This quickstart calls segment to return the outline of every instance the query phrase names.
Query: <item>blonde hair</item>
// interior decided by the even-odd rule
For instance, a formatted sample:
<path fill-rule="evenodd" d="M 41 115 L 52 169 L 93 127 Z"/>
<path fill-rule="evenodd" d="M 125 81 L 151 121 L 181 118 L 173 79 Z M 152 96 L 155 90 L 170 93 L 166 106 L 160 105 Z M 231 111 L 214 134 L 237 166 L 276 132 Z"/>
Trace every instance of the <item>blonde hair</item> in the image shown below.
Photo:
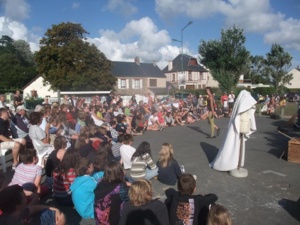
<path fill-rule="evenodd" d="M 172 145 L 167 143 L 163 143 L 160 151 L 159 154 L 159 163 L 164 169 L 167 165 L 168 166 L 169 163 L 173 158 L 174 151 Z"/>
<path fill-rule="evenodd" d="M 232 225 L 232 220 L 229 212 L 224 206 L 217 204 L 212 206 L 209 212 L 208 217 L 207 225 Z"/>
<path fill-rule="evenodd" d="M 130 187 L 128 192 L 129 198 L 133 206 L 140 206 L 144 205 L 148 202 L 151 201 L 153 192 L 152 185 L 150 181 L 148 180 L 142 179 L 132 183 Z"/>

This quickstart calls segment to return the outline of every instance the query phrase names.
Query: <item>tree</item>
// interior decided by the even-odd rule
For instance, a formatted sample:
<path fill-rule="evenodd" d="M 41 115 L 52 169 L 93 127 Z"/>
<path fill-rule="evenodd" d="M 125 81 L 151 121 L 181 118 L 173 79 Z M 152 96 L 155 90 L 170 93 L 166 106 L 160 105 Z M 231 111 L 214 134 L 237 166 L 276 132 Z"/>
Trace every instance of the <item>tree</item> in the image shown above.
<path fill-rule="evenodd" d="M 15 41 L 8 36 L 4 35 L 0 39 L 0 63 L 1 87 L 8 88 L 15 88 L 19 89 L 23 87 L 27 83 L 36 76 L 35 65 L 32 52 L 30 50 L 29 44 L 23 40 L 19 40 Z"/>
<path fill-rule="evenodd" d="M 271 77 L 271 81 L 275 88 L 276 93 L 278 93 L 281 84 L 282 85 L 287 84 L 289 81 L 293 79 L 293 75 L 292 74 L 288 74 L 287 70 L 291 65 L 292 57 L 289 53 L 284 51 L 283 47 L 278 44 L 273 44 L 269 53 L 267 53 L 265 61 L 265 71 L 268 76 Z"/>
<path fill-rule="evenodd" d="M 52 29 L 48 29 L 44 36 L 40 42 L 41 47 L 35 56 L 39 73 L 43 75 L 45 81 L 50 83 L 53 89 L 80 91 L 107 90 L 113 89 L 116 79 L 111 73 L 111 62 L 107 59 L 103 53 L 99 51 L 95 45 L 91 45 L 84 40 L 85 39 L 84 35 L 88 34 L 81 25 L 67 22 L 52 26 Z"/>
<path fill-rule="evenodd" d="M 270 78 L 267 73 L 266 75 L 265 66 L 265 58 L 262 56 L 250 56 L 251 66 L 251 68 L 247 74 L 245 74 L 245 79 L 250 79 L 252 84 L 260 84 L 258 83 L 266 84 L 270 84 L 271 82 Z"/>
<path fill-rule="evenodd" d="M 210 69 L 213 77 L 219 82 L 220 88 L 224 91 L 228 91 L 232 89 L 238 82 L 240 75 L 244 74 L 248 72 L 250 68 L 250 54 L 244 45 L 245 45 L 246 38 L 243 34 L 243 30 L 238 28 L 235 26 L 229 29 L 221 31 L 221 40 L 212 40 L 207 42 L 202 40 L 199 47 L 200 62 Z"/>

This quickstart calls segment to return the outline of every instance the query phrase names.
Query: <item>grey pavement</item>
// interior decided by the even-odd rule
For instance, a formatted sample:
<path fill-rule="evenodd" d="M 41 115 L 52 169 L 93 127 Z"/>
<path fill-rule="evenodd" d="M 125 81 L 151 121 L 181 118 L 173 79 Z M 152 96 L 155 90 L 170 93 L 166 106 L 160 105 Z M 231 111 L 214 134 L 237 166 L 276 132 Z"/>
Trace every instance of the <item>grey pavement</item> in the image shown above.
<path fill-rule="evenodd" d="M 195 174 L 197 177 L 197 188 L 196 192 L 201 194 L 214 193 L 218 196 L 218 203 L 223 205 L 228 208 L 233 218 L 233 224 L 246 225 L 271 225 L 275 224 L 282 225 L 287 224 L 289 225 L 300 224 L 300 202 L 298 201 L 300 194 L 300 164 L 287 162 L 287 159 L 279 159 L 282 153 L 287 149 L 289 138 L 282 135 L 277 132 L 277 126 L 287 125 L 287 121 L 273 120 L 268 117 L 256 117 L 257 131 L 251 135 L 251 139 L 246 142 L 246 156 L 244 168 L 248 170 L 248 177 L 244 178 L 236 178 L 231 176 L 226 172 L 219 172 L 214 170 L 209 167 L 209 162 L 213 160 L 226 135 L 226 129 L 230 118 L 221 118 L 216 120 L 217 125 L 222 128 L 220 136 L 215 139 L 207 139 L 206 137 L 210 131 L 207 121 L 201 121 L 191 125 L 187 125 L 168 128 L 158 132 L 148 131 L 142 136 L 134 137 L 133 147 L 137 147 L 142 141 L 148 141 L 151 145 L 152 155 L 155 161 L 158 159 L 158 153 L 162 144 L 166 142 L 172 144 L 174 149 L 175 158 L 180 164 L 184 165 L 187 173 Z M 95 224 L 93 220 L 82 220 L 72 208 L 60 208 L 67 216 L 68 224 L 73 225 L 86 225 Z M 161 183 L 156 180 L 152 180 L 155 198 L 165 199 L 165 190 L 170 187 Z M 287 134 L 293 137 L 300 137 L 300 131 L 292 131 Z M 49 198 L 46 203 L 50 205 L 54 202 Z"/>

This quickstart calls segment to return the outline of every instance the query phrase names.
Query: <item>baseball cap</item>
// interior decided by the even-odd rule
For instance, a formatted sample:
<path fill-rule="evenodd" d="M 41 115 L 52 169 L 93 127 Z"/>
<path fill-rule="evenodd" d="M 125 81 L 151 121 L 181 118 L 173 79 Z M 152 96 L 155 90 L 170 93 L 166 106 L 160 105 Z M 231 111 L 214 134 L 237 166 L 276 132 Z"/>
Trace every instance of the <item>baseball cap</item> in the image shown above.
<path fill-rule="evenodd" d="M 27 111 L 27 109 L 23 106 L 25 105 L 19 105 L 16 109 L 16 111 L 24 110 Z"/>

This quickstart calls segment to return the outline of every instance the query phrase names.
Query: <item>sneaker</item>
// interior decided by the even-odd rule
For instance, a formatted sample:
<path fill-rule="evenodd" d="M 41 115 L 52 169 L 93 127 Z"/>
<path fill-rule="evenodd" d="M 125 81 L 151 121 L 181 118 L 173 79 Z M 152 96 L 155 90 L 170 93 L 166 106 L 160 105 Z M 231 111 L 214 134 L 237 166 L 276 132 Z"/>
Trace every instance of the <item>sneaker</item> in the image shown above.
<path fill-rule="evenodd" d="M 17 169 L 18 164 L 14 165 L 12 165 L 12 170 L 15 171 L 16 167 Z"/>
<path fill-rule="evenodd" d="M 191 175 L 193 176 L 195 180 L 197 180 L 197 176 L 195 175 Z"/>

